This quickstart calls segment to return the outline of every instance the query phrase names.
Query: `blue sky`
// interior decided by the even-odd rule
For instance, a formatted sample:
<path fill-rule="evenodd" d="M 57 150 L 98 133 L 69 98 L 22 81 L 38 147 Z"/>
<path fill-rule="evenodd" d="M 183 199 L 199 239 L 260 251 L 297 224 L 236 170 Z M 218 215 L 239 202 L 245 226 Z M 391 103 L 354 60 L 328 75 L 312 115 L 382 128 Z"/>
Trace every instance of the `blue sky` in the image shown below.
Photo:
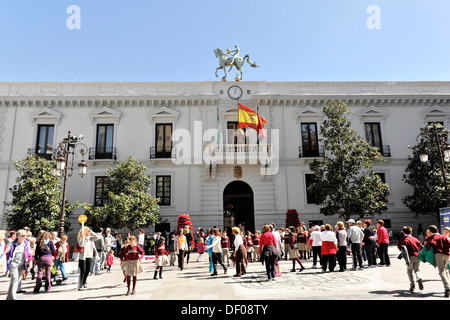
<path fill-rule="evenodd" d="M 247 54 L 262 67 L 253 69 L 246 65 L 244 69 L 244 81 L 295 81 L 448 81 L 450 74 L 450 1 L 446 0 L 313 0 L 268 1 L 264 0 L 221 1 L 211 0 L 129 0 L 125 1 L 107 0 L 28 0 L 12 1 L 0 0 L 0 37 L 2 44 L 0 52 L 0 81 L 218 81 L 214 74 L 218 61 L 213 52 L 214 48 L 231 49 L 238 43 L 242 55 Z M 71 15 L 66 12 L 69 5 L 77 5 L 80 9 L 81 30 L 69 30 L 65 22 Z M 380 8 L 380 29 L 369 29 L 365 23 L 372 15 L 366 11 L 371 4 Z"/>

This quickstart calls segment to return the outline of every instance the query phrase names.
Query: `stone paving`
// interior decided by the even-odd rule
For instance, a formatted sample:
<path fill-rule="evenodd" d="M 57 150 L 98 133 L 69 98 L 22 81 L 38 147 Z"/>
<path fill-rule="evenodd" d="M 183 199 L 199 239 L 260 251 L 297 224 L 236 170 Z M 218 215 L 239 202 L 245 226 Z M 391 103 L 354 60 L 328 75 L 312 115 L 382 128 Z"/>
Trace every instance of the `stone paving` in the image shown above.
<path fill-rule="evenodd" d="M 320 269 L 312 269 L 312 259 L 302 261 L 306 269 L 301 272 L 289 272 L 292 268 L 292 261 L 280 261 L 282 275 L 274 281 L 266 281 L 265 268 L 260 262 L 250 263 L 246 275 L 239 278 L 233 276 L 235 269 L 230 265 L 227 274 L 223 274 L 222 267 L 218 266 L 219 275 L 214 277 L 210 276 L 206 254 L 203 262 L 196 262 L 197 254 L 192 252 L 190 262 L 184 271 L 178 271 L 176 267 L 165 267 L 162 280 L 153 280 L 154 270 L 153 257 L 143 261 L 144 272 L 139 275 L 135 296 L 125 296 L 127 288 L 117 259 L 110 274 L 103 270 L 101 275 L 93 275 L 88 277 L 88 288 L 83 291 L 77 291 L 77 268 L 74 262 L 68 265 L 69 279 L 61 285 L 53 285 L 51 292 L 46 293 L 43 288 L 39 294 L 33 294 L 34 281 L 29 277 L 23 281 L 22 288 L 27 292 L 17 295 L 18 300 L 174 300 L 198 301 L 209 300 L 215 301 L 238 300 L 342 300 L 434 300 L 449 301 L 444 295 L 444 288 L 436 269 L 429 264 L 420 264 L 425 288 L 422 292 L 418 288 L 413 292 L 409 292 L 409 284 L 404 260 L 397 260 L 398 250 L 392 245 L 389 249 L 391 260 L 391 267 L 364 268 L 364 270 L 339 272 L 324 272 Z M 9 278 L 3 276 L 0 280 L 0 300 L 5 300 L 9 284 Z M 351 257 L 348 256 L 348 267 L 351 268 Z"/>

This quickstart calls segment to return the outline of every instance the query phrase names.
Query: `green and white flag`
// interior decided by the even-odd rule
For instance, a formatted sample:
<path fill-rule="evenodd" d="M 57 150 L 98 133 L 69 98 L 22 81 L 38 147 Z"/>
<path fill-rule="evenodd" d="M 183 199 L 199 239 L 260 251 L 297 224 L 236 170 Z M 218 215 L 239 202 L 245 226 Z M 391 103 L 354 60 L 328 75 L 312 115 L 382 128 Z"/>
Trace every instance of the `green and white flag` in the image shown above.
<path fill-rule="evenodd" d="M 217 109 L 217 119 L 218 125 L 217 140 L 216 144 L 220 144 L 221 135 L 220 124 L 220 116 L 218 108 Z"/>

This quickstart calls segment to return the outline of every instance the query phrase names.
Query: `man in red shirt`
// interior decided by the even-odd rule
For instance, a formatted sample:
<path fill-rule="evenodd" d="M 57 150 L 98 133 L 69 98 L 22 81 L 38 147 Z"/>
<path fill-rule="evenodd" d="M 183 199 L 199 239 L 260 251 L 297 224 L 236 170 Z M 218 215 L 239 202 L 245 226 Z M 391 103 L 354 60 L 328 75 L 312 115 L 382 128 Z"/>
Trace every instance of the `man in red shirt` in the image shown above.
<path fill-rule="evenodd" d="M 379 265 L 384 266 L 390 266 L 390 259 L 388 253 L 389 239 L 389 235 L 387 230 L 384 226 L 384 221 L 382 220 L 378 220 L 377 223 L 377 244 L 379 249 L 378 254 L 380 258 L 380 262 Z"/>
<path fill-rule="evenodd" d="M 409 255 L 410 263 L 407 268 L 407 272 L 410 282 L 410 291 L 413 291 L 415 288 L 413 273 L 413 271 L 416 275 L 420 290 L 423 290 L 422 276 L 419 268 L 420 264 L 420 260 L 418 256 L 423 247 L 422 243 L 417 239 L 411 235 L 412 233 L 412 228 L 409 226 L 404 226 L 402 231 L 403 237 L 398 241 L 397 248 L 401 251 L 402 246 L 406 246 Z"/>
<path fill-rule="evenodd" d="M 425 239 L 425 244 L 427 250 L 433 249 L 435 256 L 436 267 L 438 268 L 439 274 L 444 285 L 445 291 L 445 297 L 450 297 L 450 280 L 449 273 L 447 269 L 447 266 L 449 262 L 450 254 L 450 242 L 449 238 L 445 236 L 438 233 L 438 228 L 434 225 L 429 225 L 428 229 L 432 234 Z"/>

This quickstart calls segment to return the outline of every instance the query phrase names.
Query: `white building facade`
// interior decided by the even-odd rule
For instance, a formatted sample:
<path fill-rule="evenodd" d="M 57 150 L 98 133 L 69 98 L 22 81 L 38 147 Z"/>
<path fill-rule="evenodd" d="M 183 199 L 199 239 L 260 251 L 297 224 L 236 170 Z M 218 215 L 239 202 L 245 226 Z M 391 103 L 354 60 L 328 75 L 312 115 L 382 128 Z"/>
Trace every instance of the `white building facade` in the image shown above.
<path fill-rule="evenodd" d="M 322 217 L 317 206 L 308 199 L 309 163 L 324 152 L 317 137 L 323 119 L 322 108 L 328 100 L 345 100 L 353 113 L 352 127 L 373 145 L 378 146 L 387 161 L 375 164 L 374 170 L 390 185 L 391 191 L 388 202 L 388 211 L 373 219 L 382 218 L 394 232 L 406 224 L 416 229 L 419 222 L 436 224 L 436 218 L 424 217 L 417 220 L 401 200 L 413 190 L 401 180 L 411 152 L 408 146 L 415 144 L 420 127 L 432 122 L 440 122 L 449 128 L 450 114 L 450 82 L 221 82 L 199 82 L 105 83 L 15 82 L 0 82 L 0 229 L 7 229 L 3 216 L 7 209 L 2 202 L 11 200 L 9 189 L 14 185 L 17 174 L 12 162 L 34 153 L 49 157 L 69 131 L 74 135 L 84 135 L 83 141 L 89 148 L 89 154 L 84 158 L 88 165 L 87 175 L 82 178 L 75 173 L 68 181 L 67 199 L 72 202 L 79 201 L 102 205 L 101 191 L 108 168 L 129 156 L 144 163 L 155 182 L 149 192 L 161 198 L 160 213 L 170 231 L 176 228 L 177 220 L 181 213 L 189 213 L 194 227 L 210 228 L 214 225 L 222 228 L 243 223 L 248 230 L 260 229 L 264 223 L 274 222 L 284 227 L 287 209 L 296 209 L 304 223 L 336 223 L 339 217 Z M 258 111 L 267 121 L 267 140 L 257 141 L 243 137 L 238 129 L 238 102 Z M 72 227 L 77 230 L 76 218 L 80 212 L 75 212 Z M 215 146 L 218 128 L 222 140 Z M 79 154 L 76 163 L 82 159 Z"/>

